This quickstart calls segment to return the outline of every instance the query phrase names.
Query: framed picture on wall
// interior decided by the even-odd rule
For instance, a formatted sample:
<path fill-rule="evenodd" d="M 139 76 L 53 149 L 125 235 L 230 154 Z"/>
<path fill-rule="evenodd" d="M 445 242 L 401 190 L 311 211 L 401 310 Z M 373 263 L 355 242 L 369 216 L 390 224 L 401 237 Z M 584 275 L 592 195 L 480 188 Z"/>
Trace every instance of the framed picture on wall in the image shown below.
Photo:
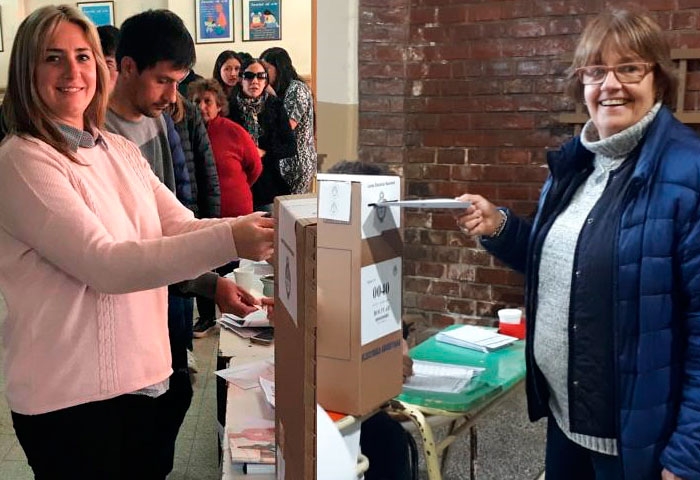
<path fill-rule="evenodd" d="M 281 0 L 242 0 L 242 31 L 243 41 L 258 41 L 281 40 Z"/>
<path fill-rule="evenodd" d="M 195 10 L 196 28 L 195 43 L 221 43 L 234 41 L 233 22 L 233 0 L 195 0 Z"/>
<path fill-rule="evenodd" d="M 114 25 L 114 1 L 103 1 L 101 2 L 78 2 L 77 6 L 81 12 L 85 15 L 97 26 L 110 25 Z"/>

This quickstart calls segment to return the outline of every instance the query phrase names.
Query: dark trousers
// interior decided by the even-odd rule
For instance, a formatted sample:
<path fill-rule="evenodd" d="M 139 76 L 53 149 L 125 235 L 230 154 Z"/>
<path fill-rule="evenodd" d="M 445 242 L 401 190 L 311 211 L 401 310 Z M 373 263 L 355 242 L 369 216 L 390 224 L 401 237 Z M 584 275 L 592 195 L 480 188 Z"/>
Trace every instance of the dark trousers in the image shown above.
<path fill-rule="evenodd" d="M 140 395 L 123 395 L 112 399 L 84 404 L 40 415 L 24 415 L 12 412 L 13 425 L 17 436 L 37 480 L 94 480 L 149 479 L 158 478 L 156 456 L 158 441 L 156 422 L 156 399 Z"/>
<path fill-rule="evenodd" d="M 157 450 L 156 454 L 157 464 L 157 474 L 154 478 L 164 479 L 172 470 L 174 458 L 176 439 L 180 428 L 191 403 L 193 392 L 188 369 L 177 369 L 170 377 L 170 383 L 168 391 L 156 399 L 157 410 L 155 414 L 155 420 L 157 431 Z"/>
<path fill-rule="evenodd" d="M 362 423 L 361 429 L 360 444 L 361 452 L 369 459 L 369 469 L 364 475 L 365 480 L 407 480 L 412 478 L 410 457 L 409 452 L 408 434 L 399 423 L 391 418 L 386 412 L 380 411 Z"/>
<path fill-rule="evenodd" d="M 193 323 L 192 325 L 194 301 L 191 297 L 182 297 L 172 294 L 168 294 L 168 323 L 170 348 L 172 357 L 172 366 L 173 370 L 187 367 L 187 349 L 191 349 Z"/>
<path fill-rule="evenodd" d="M 545 480 L 617 480 L 622 478 L 622 466 L 618 456 L 614 456 L 598 453 L 583 447 L 571 441 L 561 430 L 551 416 L 548 419 L 545 468 Z"/>
<path fill-rule="evenodd" d="M 187 362 L 187 349 L 192 337 L 192 319 L 193 299 L 169 294 L 168 324 L 173 373 L 169 380 L 169 388 L 167 392 L 157 398 L 156 423 L 158 434 L 157 466 L 158 478 L 163 479 L 172 470 L 173 466 L 176 438 L 192 399 L 193 393 Z"/>

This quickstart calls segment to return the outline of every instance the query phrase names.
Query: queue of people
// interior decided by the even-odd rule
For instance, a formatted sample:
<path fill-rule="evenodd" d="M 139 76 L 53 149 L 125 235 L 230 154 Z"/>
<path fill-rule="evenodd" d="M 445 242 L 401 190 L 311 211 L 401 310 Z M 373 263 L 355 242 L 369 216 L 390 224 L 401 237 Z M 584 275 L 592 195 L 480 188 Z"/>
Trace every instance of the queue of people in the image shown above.
<path fill-rule="evenodd" d="M 16 435 L 37 478 L 165 478 L 172 468 L 175 440 L 193 395 L 186 356 L 192 340 L 193 297 L 199 295 L 201 321 L 194 334 L 212 330 L 215 308 L 243 316 L 272 301 L 257 298 L 214 271 L 241 258 L 264 261 L 273 254 L 274 221 L 267 216 L 275 196 L 309 191 L 315 170 L 314 121 L 312 95 L 282 48 L 267 49 L 259 59 L 231 51 L 221 52 L 211 79 L 198 79 L 192 69 L 196 59 L 193 40 L 181 19 L 167 10 L 149 10 L 127 19 L 120 29 L 94 27 L 76 8 L 67 5 L 42 7 L 29 14 L 18 28 L 10 58 L 7 93 L 1 110 L 7 137 L 0 147 L 0 289 L 9 308 L 4 332 L 6 393 Z M 549 175 L 534 216 L 526 219 L 471 192 L 458 197 L 468 203 L 456 222 L 501 261 L 525 274 L 527 394 L 530 419 L 547 418 L 546 479 L 700 479 L 700 249 L 700 138 L 676 120 L 669 108 L 676 97 L 676 81 L 667 41 L 659 25 L 644 11 L 612 8 L 589 21 L 576 48 L 568 79 L 569 95 L 586 106 L 591 117 L 579 135 L 548 156 Z M 393 422 L 384 418 L 362 442 L 381 452 L 380 435 L 402 445 L 411 443 Z M 404 455 L 397 464 L 380 466 L 400 479 L 411 467 Z M 347 171 L 373 173 L 372 165 L 342 165 Z M 184 97 L 177 86 L 190 81 Z M 405 375 L 412 371 L 406 354 Z"/>

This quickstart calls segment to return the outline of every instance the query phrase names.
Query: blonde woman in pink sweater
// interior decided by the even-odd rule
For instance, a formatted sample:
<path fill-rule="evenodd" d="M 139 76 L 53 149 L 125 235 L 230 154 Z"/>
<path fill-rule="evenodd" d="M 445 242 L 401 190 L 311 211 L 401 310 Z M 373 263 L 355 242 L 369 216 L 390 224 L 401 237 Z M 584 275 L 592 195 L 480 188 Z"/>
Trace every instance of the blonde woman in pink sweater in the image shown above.
<path fill-rule="evenodd" d="M 2 111 L 10 134 L 0 148 L 0 288 L 9 309 L 3 332 L 6 393 L 18 439 L 37 478 L 154 478 L 154 400 L 167 390 L 171 363 L 167 327 L 167 285 L 192 278 L 238 257 L 265 259 L 272 254 L 273 221 L 255 214 L 233 219 L 197 220 L 156 177 L 134 143 L 101 130 L 107 102 L 107 70 L 95 28 L 74 7 L 49 5 L 30 14 L 18 28 L 10 59 L 8 86 Z"/>

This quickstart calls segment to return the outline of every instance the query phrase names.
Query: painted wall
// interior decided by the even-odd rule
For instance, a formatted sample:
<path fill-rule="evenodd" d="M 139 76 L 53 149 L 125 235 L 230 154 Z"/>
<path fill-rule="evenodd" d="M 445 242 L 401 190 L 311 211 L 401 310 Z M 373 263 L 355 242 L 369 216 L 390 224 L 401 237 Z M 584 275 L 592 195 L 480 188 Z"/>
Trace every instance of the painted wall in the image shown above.
<path fill-rule="evenodd" d="M 311 71 L 311 20 L 312 16 L 310 0 L 281 0 L 282 41 L 264 41 L 242 42 L 242 25 L 241 21 L 242 7 L 241 0 L 233 0 L 234 43 L 196 44 L 197 60 L 195 70 L 200 74 L 207 77 L 212 75 L 215 61 L 220 52 L 224 50 L 245 51 L 256 56 L 269 47 L 278 46 L 288 51 L 299 74 L 310 77 Z M 167 0 L 168 8 L 181 17 L 190 30 L 191 34 L 195 39 L 195 2 L 191 0 Z"/>
<path fill-rule="evenodd" d="M 241 0 L 233 0 L 233 7 L 234 42 L 196 45 L 197 61 L 194 69 L 204 76 L 211 76 L 216 57 L 223 50 L 247 51 L 255 56 L 259 55 L 263 50 L 272 46 L 281 46 L 289 52 L 300 75 L 311 76 L 311 0 L 285 0 L 281 2 L 282 18 L 282 41 L 266 41 L 242 42 Z M 0 8 L 2 16 L 3 52 L 0 52 L 0 88 L 5 88 L 7 84 L 7 71 L 12 42 L 19 25 L 26 14 L 42 6 L 60 3 L 55 0 L 0 0 Z M 195 39 L 195 0 L 114 0 L 115 24 L 119 26 L 127 18 L 135 14 L 148 9 L 167 8 L 180 16 Z"/>
<path fill-rule="evenodd" d="M 356 160 L 358 139 L 358 0 L 350 0 L 342 3 L 329 0 L 318 0 L 317 9 L 317 63 L 317 134 L 319 154 L 326 155 L 322 167 L 324 171 L 339 160 Z"/>

